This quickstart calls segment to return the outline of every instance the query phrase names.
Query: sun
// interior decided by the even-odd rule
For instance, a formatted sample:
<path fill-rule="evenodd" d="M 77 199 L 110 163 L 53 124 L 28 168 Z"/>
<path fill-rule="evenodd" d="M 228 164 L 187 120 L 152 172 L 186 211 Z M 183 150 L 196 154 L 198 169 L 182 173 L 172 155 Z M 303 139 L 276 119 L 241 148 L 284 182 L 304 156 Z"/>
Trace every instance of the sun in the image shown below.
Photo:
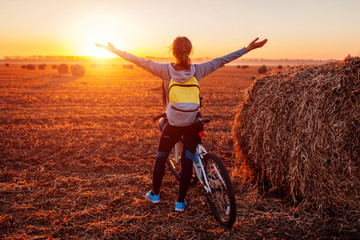
<path fill-rule="evenodd" d="M 103 29 L 98 29 L 88 34 L 86 34 L 86 36 L 84 40 L 82 48 L 83 48 L 83 54 L 87 56 L 103 58 L 111 57 L 115 57 L 117 56 L 113 53 L 109 52 L 96 46 L 95 44 L 98 43 L 103 45 L 107 45 L 108 42 L 110 42 L 118 48 L 121 49 L 122 45 L 120 38 L 120 37 L 115 34 L 111 32 L 107 32 Z"/>

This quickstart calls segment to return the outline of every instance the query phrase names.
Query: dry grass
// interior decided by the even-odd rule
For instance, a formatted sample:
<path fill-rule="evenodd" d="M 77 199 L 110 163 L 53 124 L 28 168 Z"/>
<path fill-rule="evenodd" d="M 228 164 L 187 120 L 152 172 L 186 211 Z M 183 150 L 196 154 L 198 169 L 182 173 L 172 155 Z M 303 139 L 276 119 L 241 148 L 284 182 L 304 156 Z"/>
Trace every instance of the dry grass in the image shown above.
<path fill-rule="evenodd" d="M 0 108 L 0 170 L 0 238 L 17 239 L 57 239 L 116 239 L 203 239 L 288 238 L 347 237 L 359 236 L 358 219 L 336 218 L 299 211 L 285 201 L 260 195 L 256 187 L 232 172 L 238 208 L 237 221 L 232 230 L 225 230 L 214 220 L 199 186 L 192 187 L 188 193 L 189 208 L 182 215 L 173 211 L 178 184 L 168 170 L 162 188 L 162 203 L 155 206 L 144 200 L 144 195 L 151 187 L 151 174 L 160 133 L 151 118 L 162 111 L 160 80 L 138 68 L 128 69 L 110 64 L 93 67 L 88 63 L 85 67 L 85 77 L 74 77 L 69 74 L 59 74 L 56 69 L 32 70 L 21 69 L 21 65 L 0 66 Z M 202 80 L 201 86 L 204 99 L 203 115 L 213 119 L 206 130 L 205 145 L 209 151 L 215 152 L 222 158 L 230 170 L 235 168 L 231 131 L 237 107 L 243 96 L 244 90 L 253 82 L 249 79 L 257 73 L 257 66 L 239 70 L 235 67 L 226 67 Z"/>

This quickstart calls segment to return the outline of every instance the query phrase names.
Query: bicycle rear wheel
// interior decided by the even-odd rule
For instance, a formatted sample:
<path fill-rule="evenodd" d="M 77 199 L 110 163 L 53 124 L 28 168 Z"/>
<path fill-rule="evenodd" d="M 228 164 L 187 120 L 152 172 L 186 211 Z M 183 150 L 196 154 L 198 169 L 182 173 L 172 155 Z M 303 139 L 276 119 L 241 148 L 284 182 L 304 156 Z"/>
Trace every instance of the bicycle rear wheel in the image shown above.
<path fill-rule="evenodd" d="M 231 228 L 235 221 L 236 217 L 236 202 L 234 193 L 231 181 L 227 171 L 224 165 L 220 159 L 214 154 L 209 153 L 204 156 L 204 162 L 206 177 L 209 183 L 211 189 L 211 193 L 205 192 L 209 204 L 211 209 L 214 214 L 216 220 L 222 225 L 226 227 Z"/>
<path fill-rule="evenodd" d="M 181 156 L 183 148 L 183 145 L 181 141 L 177 142 L 174 147 L 170 153 L 168 159 L 167 158 L 167 163 L 171 171 L 175 177 L 179 180 L 180 180 L 181 166 Z M 193 172 L 191 180 L 190 185 L 194 185 L 196 184 L 198 179 L 197 178 L 194 169 Z"/>

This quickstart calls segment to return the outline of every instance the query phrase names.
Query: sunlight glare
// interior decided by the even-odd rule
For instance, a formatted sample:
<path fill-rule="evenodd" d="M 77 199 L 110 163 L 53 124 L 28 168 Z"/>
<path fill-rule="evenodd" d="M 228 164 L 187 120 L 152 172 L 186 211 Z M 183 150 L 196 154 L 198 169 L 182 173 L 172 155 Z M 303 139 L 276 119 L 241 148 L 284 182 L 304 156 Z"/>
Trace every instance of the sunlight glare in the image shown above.
<path fill-rule="evenodd" d="M 94 29 L 91 33 L 87 34 L 84 45 L 84 49 L 83 51 L 85 55 L 95 57 L 103 58 L 112 57 L 116 57 L 116 55 L 112 53 L 98 47 L 94 44 L 98 43 L 102 45 L 106 45 L 109 41 L 117 47 L 122 47 L 118 36 L 111 32 L 106 32 L 105 29 Z"/>

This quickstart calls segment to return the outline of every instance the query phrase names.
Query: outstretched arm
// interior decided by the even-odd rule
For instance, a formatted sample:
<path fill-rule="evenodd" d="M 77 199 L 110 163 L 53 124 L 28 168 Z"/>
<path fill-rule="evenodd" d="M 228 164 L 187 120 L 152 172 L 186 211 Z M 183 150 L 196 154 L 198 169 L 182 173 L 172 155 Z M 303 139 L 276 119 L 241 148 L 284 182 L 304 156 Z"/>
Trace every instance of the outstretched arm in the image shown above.
<path fill-rule="evenodd" d="M 133 63 L 142 68 L 148 71 L 154 75 L 159 77 L 163 79 L 169 77 L 168 64 L 158 63 L 151 61 L 151 60 L 135 56 L 129 53 L 120 50 L 110 43 L 107 44 L 109 45 L 94 44 L 98 47 L 113 53 L 132 63 Z"/>
<path fill-rule="evenodd" d="M 200 78 L 204 77 L 220 68 L 221 67 L 225 64 L 230 62 L 240 57 L 246 53 L 257 48 L 259 48 L 265 45 L 267 41 L 267 39 L 261 40 L 263 41 L 258 42 L 256 41 L 260 38 L 257 38 L 251 42 L 245 49 L 245 47 L 239 50 L 219 58 L 216 58 L 208 62 L 196 65 L 199 73 Z"/>
<path fill-rule="evenodd" d="M 95 45 L 100 48 L 104 49 L 117 55 L 121 57 L 124 57 L 125 53 L 125 51 L 122 51 L 118 49 L 113 45 L 110 43 L 107 44 L 109 45 L 103 45 L 96 43 Z"/>
<path fill-rule="evenodd" d="M 260 38 L 257 38 L 251 42 L 248 46 L 249 47 L 246 47 L 247 52 L 250 52 L 251 50 L 255 50 L 254 49 L 263 47 L 266 44 L 267 40 L 268 39 L 264 39 L 263 41 L 258 42 L 256 41 Z"/>

